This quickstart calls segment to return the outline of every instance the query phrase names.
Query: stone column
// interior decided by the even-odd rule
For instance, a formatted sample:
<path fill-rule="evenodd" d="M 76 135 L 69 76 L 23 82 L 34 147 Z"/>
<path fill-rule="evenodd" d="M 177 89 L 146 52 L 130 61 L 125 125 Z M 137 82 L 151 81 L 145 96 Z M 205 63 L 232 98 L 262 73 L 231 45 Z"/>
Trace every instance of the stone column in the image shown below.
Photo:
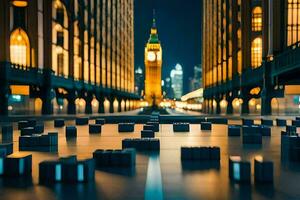
<path fill-rule="evenodd" d="M 104 107 L 104 103 L 105 99 L 103 95 L 104 94 L 99 94 L 101 95 L 97 95 L 96 97 L 99 103 L 98 112 L 99 113 L 105 113 Z"/>
<path fill-rule="evenodd" d="M 52 97 L 53 99 L 52 92 L 52 77 L 51 79 L 52 74 L 52 70 L 49 68 L 44 68 L 43 73 L 44 77 L 44 81 L 41 92 L 42 106 L 42 114 L 45 115 L 53 114 L 53 110 Z"/>
<path fill-rule="evenodd" d="M 76 99 L 76 92 L 75 90 L 71 90 L 69 91 L 68 92 L 68 97 L 67 95 L 68 104 L 67 113 L 70 114 L 76 114 L 76 107 L 75 103 Z"/>
<path fill-rule="evenodd" d="M 90 92 L 88 92 L 85 98 L 86 105 L 85 110 L 85 114 L 92 114 L 92 105 L 91 103 L 93 99 L 93 94 Z"/>

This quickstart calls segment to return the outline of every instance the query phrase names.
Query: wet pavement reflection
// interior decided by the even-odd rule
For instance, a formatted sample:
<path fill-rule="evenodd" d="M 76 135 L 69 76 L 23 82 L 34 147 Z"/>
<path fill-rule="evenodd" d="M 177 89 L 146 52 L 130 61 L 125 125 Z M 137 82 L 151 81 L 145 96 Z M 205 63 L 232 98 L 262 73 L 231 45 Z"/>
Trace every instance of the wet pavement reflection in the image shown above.
<path fill-rule="evenodd" d="M 132 200 L 137 199 L 151 199 L 148 195 L 152 193 L 152 199 L 279 199 L 300 199 L 300 163 L 281 162 L 280 153 L 280 131 L 285 128 L 272 127 L 272 137 L 263 137 L 262 146 L 243 145 L 240 137 L 227 138 L 227 125 L 213 125 L 212 131 L 200 131 L 200 125 L 192 124 L 189 133 L 174 133 L 171 124 L 160 125 L 160 132 L 156 133 L 156 137 L 160 139 L 161 150 L 159 154 L 137 153 L 136 167 L 127 169 L 113 168 L 104 168 L 95 170 L 95 183 L 79 184 L 68 184 L 38 185 L 38 163 L 42 161 L 70 155 L 77 155 L 79 159 L 90 158 L 96 149 L 121 149 L 122 138 L 139 138 L 143 125 L 137 123 L 134 133 L 118 133 L 118 127 L 114 124 L 107 124 L 102 127 L 102 134 L 89 135 L 87 126 L 77 126 L 78 130 L 77 139 L 65 140 L 65 128 L 53 128 L 53 121 L 45 122 L 45 132 L 59 131 L 58 149 L 53 151 L 46 149 L 42 152 L 36 151 L 23 151 L 32 154 L 32 178 L 21 179 L 15 178 L 11 179 L 5 178 L 0 178 L 0 199 L 10 199 L 14 200 L 21 199 L 124 199 Z M 221 150 L 221 162 L 180 162 L 180 146 L 219 146 Z M 238 184 L 230 182 L 228 173 L 228 159 L 230 155 L 239 155 L 251 161 L 251 171 L 252 179 L 251 184 Z M 254 158 L 257 154 L 266 157 L 274 162 L 274 184 L 254 184 Z M 19 152 L 18 141 L 19 132 L 14 126 L 14 152 Z M 75 125 L 75 121 L 67 121 L 66 125 Z M 230 120 L 229 124 L 238 124 L 241 122 Z"/>

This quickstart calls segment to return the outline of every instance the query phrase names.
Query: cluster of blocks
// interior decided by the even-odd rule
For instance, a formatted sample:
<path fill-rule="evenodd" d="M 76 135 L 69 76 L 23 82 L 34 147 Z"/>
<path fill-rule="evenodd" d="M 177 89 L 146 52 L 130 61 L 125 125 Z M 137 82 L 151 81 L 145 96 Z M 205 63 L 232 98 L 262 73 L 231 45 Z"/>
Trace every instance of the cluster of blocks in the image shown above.
<path fill-rule="evenodd" d="M 133 139 L 123 139 L 122 142 L 122 149 L 133 148 L 134 148 L 138 151 L 159 151 L 160 149 L 160 143 L 159 139 L 153 138 L 137 138 Z"/>
<path fill-rule="evenodd" d="M 55 119 L 54 122 L 54 127 L 60 128 L 65 126 L 65 122 L 64 119 Z"/>
<path fill-rule="evenodd" d="M 173 123 L 173 131 L 176 132 L 189 132 L 190 130 L 190 124 L 188 123 Z"/>
<path fill-rule="evenodd" d="M 220 148 L 218 147 L 181 147 L 181 160 L 186 161 L 219 161 L 220 159 Z"/>
<path fill-rule="evenodd" d="M 155 132 L 159 132 L 159 115 L 151 115 L 149 121 L 143 126 L 143 130 L 141 132 L 141 138 L 155 138 Z"/>
<path fill-rule="evenodd" d="M 142 130 L 141 133 L 141 138 L 155 138 L 155 132 L 151 130 Z"/>
<path fill-rule="evenodd" d="M 0 160 L 0 174 L 1 176 L 14 177 L 20 177 L 31 176 L 32 166 L 32 155 L 11 155 L 6 157 L 6 156 L 2 150 Z"/>
<path fill-rule="evenodd" d="M 97 134 L 102 132 L 102 125 L 106 124 L 105 123 L 105 119 L 101 118 L 97 118 L 96 120 L 95 118 L 95 124 L 89 124 L 89 133 L 92 134 Z"/>
<path fill-rule="evenodd" d="M 77 156 L 68 156 L 70 157 L 60 158 L 58 160 L 54 160 L 44 161 L 40 163 L 39 164 L 39 182 L 42 184 L 54 183 L 58 182 L 65 183 L 76 183 L 94 181 L 95 173 L 95 164 L 93 159 L 77 160 Z"/>
<path fill-rule="evenodd" d="M 243 159 L 239 156 L 230 156 L 229 161 L 229 177 L 231 181 L 236 182 L 241 182 L 250 183 L 251 181 L 251 165 L 250 161 L 246 160 L 241 160 Z M 254 178 L 256 183 L 262 183 L 273 182 L 273 162 L 266 160 L 265 160 L 261 157 L 255 157 L 254 166 Z"/>
<path fill-rule="evenodd" d="M 36 134 L 28 136 L 20 136 L 19 139 L 19 149 L 22 150 L 30 150 L 31 146 L 33 150 L 38 147 L 57 147 L 58 143 L 58 133 L 56 132 L 52 132 L 54 133 L 42 134 Z"/>
<path fill-rule="evenodd" d="M 115 167 L 134 167 L 136 162 L 136 154 L 135 149 L 112 150 L 104 150 L 100 149 L 93 152 L 93 157 L 95 161 L 95 164 L 96 168 Z"/>
<path fill-rule="evenodd" d="M 201 130 L 211 130 L 212 128 L 212 123 L 210 122 L 204 121 L 206 122 L 201 122 L 200 126 L 201 128 Z"/>
<path fill-rule="evenodd" d="M 283 131 L 281 135 L 281 156 L 282 160 L 286 160 L 290 161 L 299 162 L 300 160 L 300 138 L 298 134 L 297 135 L 295 130 L 292 130 L 296 127 L 292 126 L 287 126 L 287 132 L 285 132 Z"/>
<path fill-rule="evenodd" d="M 121 132 L 134 132 L 135 123 L 119 123 L 118 126 L 118 131 Z"/>

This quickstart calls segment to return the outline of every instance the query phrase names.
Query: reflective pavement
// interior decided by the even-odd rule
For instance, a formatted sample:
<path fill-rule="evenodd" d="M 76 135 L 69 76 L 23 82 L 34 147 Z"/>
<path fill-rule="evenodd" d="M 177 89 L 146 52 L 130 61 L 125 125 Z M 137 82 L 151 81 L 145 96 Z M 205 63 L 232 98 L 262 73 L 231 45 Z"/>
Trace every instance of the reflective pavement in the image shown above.
<path fill-rule="evenodd" d="M 280 131 L 284 129 L 273 126 L 272 131 L 272 137 L 263 137 L 263 146 L 243 146 L 240 137 L 227 138 L 227 125 L 213 125 L 212 132 L 200 131 L 200 125 L 191 125 L 190 133 L 173 133 L 171 124 L 160 125 L 160 132 L 155 135 L 160 139 L 161 149 L 158 155 L 147 153 L 137 153 L 137 163 L 135 169 L 116 169 L 96 171 L 94 183 L 84 184 L 58 184 L 51 186 L 43 186 L 38 184 L 38 163 L 44 160 L 76 154 L 80 158 L 87 158 L 92 157 L 92 152 L 97 149 L 120 149 L 122 138 L 139 138 L 143 125 L 137 124 L 134 133 L 118 133 L 117 124 L 107 124 L 103 126 L 102 135 L 89 135 L 87 126 L 78 126 L 78 135 L 77 140 L 65 140 L 65 128 L 53 128 L 53 122 L 48 121 L 45 125 L 45 132 L 54 131 L 59 131 L 59 140 L 58 153 L 27 152 L 33 154 L 32 179 L 8 179 L 0 178 L 0 199 L 10 199 L 14 200 L 23 199 L 123 199 L 131 200 L 138 199 L 262 199 L 300 199 L 300 163 L 282 163 L 280 157 Z M 180 156 L 180 146 L 219 146 L 221 150 L 221 163 L 181 163 Z M 228 177 L 228 155 L 239 155 L 251 160 L 252 180 L 251 184 L 232 184 Z M 254 159 L 255 155 L 262 155 L 274 161 L 274 184 L 254 185 Z M 19 133 L 14 126 L 14 151 L 18 153 L 18 139 Z M 74 125 L 75 121 L 67 121 L 68 125 Z M 241 123 L 238 121 L 230 120 L 229 123 Z"/>

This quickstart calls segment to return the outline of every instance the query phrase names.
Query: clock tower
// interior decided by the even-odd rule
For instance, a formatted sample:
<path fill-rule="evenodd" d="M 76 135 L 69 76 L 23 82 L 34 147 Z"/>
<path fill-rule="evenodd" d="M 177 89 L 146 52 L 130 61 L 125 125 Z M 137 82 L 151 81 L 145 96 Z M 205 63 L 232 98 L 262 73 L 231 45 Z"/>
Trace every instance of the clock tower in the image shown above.
<path fill-rule="evenodd" d="M 145 56 L 144 60 L 145 64 L 145 99 L 149 104 L 150 105 L 154 106 L 158 106 L 162 99 L 161 77 L 162 59 L 162 50 L 160 42 L 158 38 L 158 36 L 156 24 L 155 17 L 153 17 L 153 25 L 152 25 L 150 37 L 145 47 Z"/>

